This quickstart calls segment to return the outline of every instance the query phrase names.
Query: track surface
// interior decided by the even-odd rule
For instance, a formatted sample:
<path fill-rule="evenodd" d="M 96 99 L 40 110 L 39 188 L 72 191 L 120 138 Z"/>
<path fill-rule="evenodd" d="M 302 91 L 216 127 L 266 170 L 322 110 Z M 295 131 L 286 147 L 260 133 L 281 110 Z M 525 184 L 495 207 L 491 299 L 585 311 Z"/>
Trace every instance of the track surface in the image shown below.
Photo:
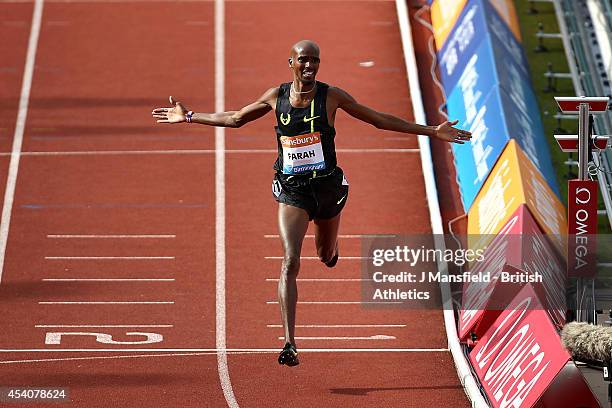
<path fill-rule="evenodd" d="M 214 129 L 206 127 L 153 125 L 148 112 L 172 93 L 198 111 L 214 111 L 214 2 L 149 2 L 46 2 L 44 10 L 0 293 L 2 305 L 0 347 L 4 350 L 39 350 L 1 353 L 0 385 L 68 387 L 74 407 L 188 406 L 228 406 L 220 384 L 216 349 L 215 154 Z M 302 364 L 292 370 L 276 365 L 276 350 L 282 345 L 276 288 L 281 252 L 276 226 L 276 205 L 269 192 L 274 158 L 273 116 L 269 116 L 244 128 L 226 131 L 225 180 L 226 208 L 225 275 L 227 360 L 230 386 L 238 406 L 468 406 L 446 347 L 441 310 L 371 309 L 355 304 L 298 304 L 298 335 Z M 231 2 L 225 4 L 225 107 L 235 108 L 250 102 L 269 87 L 290 79 L 285 57 L 291 44 L 300 38 L 312 38 L 322 46 L 322 62 L 319 79 L 344 88 L 362 102 L 384 111 L 408 118 L 411 110 L 394 1 L 330 2 Z M 381 132 L 338 113 L 336 125 L 339 162 L 351 184 L 350 199 L 343 214 L 340 263 L 331 271 L 315 260 L 303 259 L 300 279 L 329 279 L 299 282 L 300 302 L 360 301 L 360 261 L 344 257 L 360 257 L 360 241 L 354 234 L 429 233 L 429 218 L 415 137 Z M 1 3 L 0 35 L 12 41 L 0 44 L 3 59 L 0 68 L 0 151 L 10 153 L 32 13 L 32 3 Z M 151 344 L 100 344 L 90 335 L 65 335 L 59 344 L 44 344 L 49 332 L 85 332 L 111 335 L 113 341 L 142 341 L 143 336 L 128 336 L 127 331 L 163 335 L 163 342 Z M 9 156 L 0 156 L 1 182 L 5 185 Z M 315 257 L 312 239 L 306 241 L 302 255 Z M 107 327 L 51 327 L 47 326 L 103 326 Z M 371 351 L 335 351 L 360 348 Z"/>

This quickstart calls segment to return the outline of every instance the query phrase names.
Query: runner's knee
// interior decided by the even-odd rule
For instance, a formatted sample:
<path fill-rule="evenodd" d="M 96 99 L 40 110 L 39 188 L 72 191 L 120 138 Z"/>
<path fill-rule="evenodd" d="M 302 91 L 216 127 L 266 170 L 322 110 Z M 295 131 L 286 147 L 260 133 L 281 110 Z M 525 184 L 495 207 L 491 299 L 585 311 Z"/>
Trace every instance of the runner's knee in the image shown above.
<path fill-rule="evenodd" d="M 286 256 L 283 260 L 282 264 L 281 273 L 286 276 L 297 276 L 299 272 L 300 264 L 300 260 L 299 256 Z"/>

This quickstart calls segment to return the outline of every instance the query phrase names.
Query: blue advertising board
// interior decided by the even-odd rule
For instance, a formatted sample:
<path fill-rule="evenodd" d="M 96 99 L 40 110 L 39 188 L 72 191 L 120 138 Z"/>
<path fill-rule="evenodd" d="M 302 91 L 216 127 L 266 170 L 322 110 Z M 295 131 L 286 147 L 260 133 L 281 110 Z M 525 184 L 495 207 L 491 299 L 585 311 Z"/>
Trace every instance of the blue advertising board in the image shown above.
<path fill-rule="evenodd" d="M 501 106 L 503 107 L 504 117 L 509 136 L 516 140 L 546 180 L 549 186 L 559 198 L 560 194 L 555 170 L 552 164 L 552 161 L 542 122 L 538 114 L 539 110 L 535 95 L 531 89 L 527 88 L 520 105 L 516 103 L 517 99 L 512 97 L 504 88 L 501 88 Z M 527 107 L 527 114 L 523 109 L 522 105 L 524 102 Z"/>
<path fill-rule="evenodd" d="M 472 140 L 465 144 L 452 144 L 462 201 L 467 213 L 486 178 L 503 149 L 507 141 L 507 134 L 501 112 L 501 107 L 495 104 L 499 101 L 499 87 L 494 87 L 488 95 L 481 94 L 480 91 L 476 91 L 477 99 L 464 101 L 464 95 L 459 86 L 448 98 L 447 104 L 450 118 L 459 119 L 459 128 L 468 129 L 472 132 Z"/>
<path fill-rule="evenodd" d="M 469 0 L 449 35 L 447 40 L 442 48 L 438 53 L 438 62 L 440 66 L 440 73 L 447 96 L 455 86 L 466 63 L 483 41 L 490 41 L 495 61 L 501 64 L 511 60 L 529 84 L 529 73 L 525 55 L 522 47 L 506 24 L 487 0 Z"/>
<path fill-rule="evenodd" d="M 535 97 L 528 82 L 524 80 L 519 70 L 510 58 L 504 66 L 497 69 L 490 41 L 485 39 L 467 60 L 455 87 L 447 98 L 447 109 L 450 120 L 458 119 L 460 128 L 470 130 L 473 134 L 472 142 L 462 145 L 453 145 L 457 170 L 464 208 L 468 210 L 490 171 L 509 139 L 514 138 L 542 173 L 550 186 L 559 195 L 558 188 Z M 502 81 L 507 81 L 507 87 L 500 85 Z"/>

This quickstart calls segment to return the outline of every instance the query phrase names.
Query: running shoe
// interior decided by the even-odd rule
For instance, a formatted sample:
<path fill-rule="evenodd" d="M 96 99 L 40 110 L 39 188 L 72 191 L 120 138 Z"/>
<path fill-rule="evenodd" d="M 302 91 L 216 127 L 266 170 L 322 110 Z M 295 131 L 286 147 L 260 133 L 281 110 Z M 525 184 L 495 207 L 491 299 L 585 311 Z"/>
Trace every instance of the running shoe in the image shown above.
<path fill-rule="evenodd" d="M 279 356 L 278 359 L 279 364 L 283 365 L 283 364 L 291 367 L 299 364 L 298 354 L 297 350 L 295 346 L 288 342 L 287 342 L 284 347 Z"/>
<path fill-rule="evenodd" d="M 336 252 L 333 258 L 329 261 L 325 263 L 326 266 L 330 268 L 333 268 L 337 263 L 339 256 L 338 246 L 336 246 Z"/>

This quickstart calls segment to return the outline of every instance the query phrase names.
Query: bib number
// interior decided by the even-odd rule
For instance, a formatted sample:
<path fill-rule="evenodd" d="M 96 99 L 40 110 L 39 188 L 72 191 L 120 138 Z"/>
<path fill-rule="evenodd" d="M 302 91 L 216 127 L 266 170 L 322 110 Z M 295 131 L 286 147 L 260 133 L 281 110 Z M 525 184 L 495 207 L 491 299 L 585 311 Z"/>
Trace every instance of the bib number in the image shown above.
<path fill-rule="evenodd" d="M 283 151 L 283 174 L 298 174 L 317 170 L 316 171 L 325 169 L 325 163 L 319 131 L 307 134 L 296 136 L 281 136 L 280 140 Z"/>

